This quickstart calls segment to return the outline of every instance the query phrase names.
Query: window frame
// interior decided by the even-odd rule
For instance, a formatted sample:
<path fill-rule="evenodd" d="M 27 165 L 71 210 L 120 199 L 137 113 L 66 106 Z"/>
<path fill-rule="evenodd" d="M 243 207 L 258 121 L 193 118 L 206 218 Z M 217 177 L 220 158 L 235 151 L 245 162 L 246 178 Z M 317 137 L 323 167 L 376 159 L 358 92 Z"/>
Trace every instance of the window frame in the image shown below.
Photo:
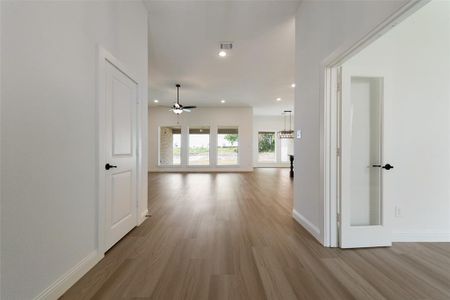
<path fill-rule="evenodd" d="M 257 133 L 257 141 L 256 145 L 257 159 L 257 163 L 262 164 L 274 164 L 279 163 L 278 160 L 278 154 L 277 149 L 278 145 L 277 138 L 277 131 L 273 130 L 258 130 Z M 274 160 L 272 161 L 262 161 L 260 160 L 259 143 L 259 137 L 260 133 L 273 133 L 274 135 L 275 146 L 274 147 Z"/>
<path fill-rule="evenodd" d="M 183 163 L 182 159 L 183 153 L 183 133 L 182 126 L 178 125 L 160 125 L 158 128 L 158 151 L 157 149 L 158 157 L 158 167 L 167 168 L 178 168 L 182 167 Z M 179 136 L 180 134 L 180 163 L 178 164 L 162 164 L 161 161 L 161 129 L 163 128 L 178 128 L 180 131 Z M 172 159 L 173 157 L 173 151 L 172 153 Z"/>
<path fill-rule="evenodd" d="M 188 126 L 186 131 L 187 135 L 186 159 L 186 167 L 207 168 L 209 168 L 213 166 L 211 159 L 211 141 L 212 132 L 210 124 L 205 126 Z M 190 161 L 190 134 L 191 136 L 190 130 L 192 129 L 207 129 L 209 130 L 208 137 L 208 164 L 191 164 Z"/>
<path fill-rule="evenodd" d="M 241 141 L 240 130 L 239 126 L 232 126 L 226 125 L 228 126 L 218 125 L 216 129 L 216 150 L 215 148 L 216 154 L 216 166 L 221 168 L 232 167 L 240 166 L 240 143 Z M 218 142 L 219 138 L 219 130 L 221 129 L 236 129 L 237 131 L 238 137 L 237 144 L 238 142 L 237 149 L 237 163 L 235 164 L 219 164 L 219 150 L 218 152 L 219 146 Z"/>

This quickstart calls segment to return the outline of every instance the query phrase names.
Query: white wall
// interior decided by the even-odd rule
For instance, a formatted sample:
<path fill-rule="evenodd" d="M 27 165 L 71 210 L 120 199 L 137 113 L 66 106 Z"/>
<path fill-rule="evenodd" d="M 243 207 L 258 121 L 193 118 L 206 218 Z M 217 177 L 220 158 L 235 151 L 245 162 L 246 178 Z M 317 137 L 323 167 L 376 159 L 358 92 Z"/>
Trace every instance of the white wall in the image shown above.
<path fill-rule="evenodd" d="M 145 102 L 144 123 L 147 117 L 147 12 L 141 1 L 28 1 L 1 1 L 1 59 L 2 63 L 1 160 L 2 198 L 1 227 L 2 299 L 33 299 L 77 265 L 83 271 L 85 266 L 96 253 L 96 141 L 96 88 L 97 46 L 101 45 L 125 64 L 138 78 L 141 84 L 141 101 Z M 142 195 L 142 204 L 146 204 L 146 196 Z"/>
<path fill-rule="evenodd" d="M 433 1 L 383 36 L 343 65 L 345 70 L 357 69 L 360 74 L 389 74 L 384 85 L 391 87 L 384 92 L 385 103 L 391 107 L 385 130 L 386 144 L 386 154 L 385 161 L 395 165 L 394 169 L 384 173 L 387 186 L 385 201 L 389 201 L 389 208 L 397 206 L 400 210 L 400 216 L 395 217 L 394 209 L 388 213 L 392 221 L 394 241 L 450 241 L 450 111 L 450 1 Z"/>
<path fill-rule="evenodd" d="M 319 240 L 323 242 L 324 238 L 323 230 L 324 224 L 324 182 L 321 137 L 323 133 L 322 120 L 323 116 L 324 69 L 323 63 L 331 56 L 356 42 L 409 1 L 403 0 L 401 1 L 305 1 L 301 3 L 296 15 L 296 64 L 295 129 L 302 129 L 302 140 L 295 140 L 295 167 L 296 171 L 294 189 L 294 217 L 301 223 Z"/>
<path fill-rule="evenodd" d="M 149 157 L 148 162 L 149 171 L 155 172 L 180 171 L 252 171 L 252 152 L 253 140 L 252 135 L 253 131 L 252 126 L 253 112 L 251 107 L 227 108 L 215 108 L 201 107 L 196 109 L 189 113 L 183 113 L 179 118 L 167 108 L 163 107 L 150 107 L 148 119 L 149 121 L 148 127 Z M 161 126 L 176 126 L 178 121 L 181 126 L 184 133 L 185 131 L 185 138 L 189 126 L 209 126 L 211 131 L 210 144 L 210 150 L 212 154 L 210 157 L 211 166 L 186 166 L 182 167 L 164 166 L 158 166 L 158 149 L 159 145 L 158 138 L 158 131 Z M 239 166 L 214 166 L 215 154 L 214 156 L 217 140 L 217 128 L 220 126 L 237 126 L 239 129 Z M 187 138 L 181 142 L 187 145 Z"/>
<path fill-rule="evenodd" d="M 262 163 L 258 162 L 258 131 L 273 131 L 277 133 L 279 131 L 284 130 L 284 121 L 283 116 L 254 116 L 253 127 L 253 163 L 254 167 L 289 167 L 290 163 L 281 161 L 281 146 L 280 139 L 276 138 L 276 155 L 277 161 L 273 163 Z M 287 116 L 286 123 L 286 127 L 289 128 L 288 122 L 289 118 Z M 292 149 L 289 151 L 292 152 Z M 294 116 L 291 117 L 294 118 Z"/>

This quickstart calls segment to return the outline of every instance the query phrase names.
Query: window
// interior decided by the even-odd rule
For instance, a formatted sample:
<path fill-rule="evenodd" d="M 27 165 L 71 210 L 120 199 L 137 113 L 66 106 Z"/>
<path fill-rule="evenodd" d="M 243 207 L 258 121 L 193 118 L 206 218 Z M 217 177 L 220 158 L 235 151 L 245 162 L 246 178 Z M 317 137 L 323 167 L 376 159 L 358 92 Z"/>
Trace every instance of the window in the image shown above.
<path fill-rule="evenodd" d="M 289 156 L 293 154 L 293 139 L 280 139 L 280 146 L 281 162 L 288 162 L 290 161 Z"/>
<path fill-rule="evenodd" d="M 239 141 L 238 128 L 218 128 L 217 143 L 217 165 L 237 165 L 238 161 Z"/>
<path fill-rule="evenodd" d="M 258 132 L 258 161 L 261 162 L 276 162 L 275 141 L 275 132 Z"/>
<path fill-rule="evenodd" d="M 189 128 L 189 148 L 188 157 L 189 165 L 209 165 L 209 151 L 210 133 L 210 129 L 207 127 L 200 127 L 196 128 Z"/>
<path fill-rule="evenodd" d="M 181 165 L 181 127 L 160 127 L 160 149 L 159 156 L 160 154 L 159 161 L 160 165 Z"/>

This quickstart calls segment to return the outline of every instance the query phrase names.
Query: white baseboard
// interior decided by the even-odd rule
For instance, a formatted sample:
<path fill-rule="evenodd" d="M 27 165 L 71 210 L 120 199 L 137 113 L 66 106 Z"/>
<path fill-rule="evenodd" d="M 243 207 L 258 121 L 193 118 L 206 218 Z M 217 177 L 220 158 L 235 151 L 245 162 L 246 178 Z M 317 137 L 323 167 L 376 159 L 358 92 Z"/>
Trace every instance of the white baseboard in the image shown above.
<path fill-rule="evenodd" d="M 321 243 L 323 244 L 323 242 L 320 235 L 320 229 L 311 222 L 305 217 L 297 211 L 294 208 L 293 210 L 293 218 L 312 235 Z"/>
<path fill-rule="evenodd" d="M 392 241 L 395 242 L 450 242 L 450 232 L 439 232 L 425 231 L 411 232 L 407 232 L 393 231 L 392 236 Z"/>
<path fill-rule="evenodd" d="M 34 300 L 50 300 L 57 299 L 61 296 L 73 285 L 94 266 L 103 258 L 103 255 L 98 255 L 98 251 L 93 251 L 87 256 L 78 263 L 59 278 L 37 296 Z"/>

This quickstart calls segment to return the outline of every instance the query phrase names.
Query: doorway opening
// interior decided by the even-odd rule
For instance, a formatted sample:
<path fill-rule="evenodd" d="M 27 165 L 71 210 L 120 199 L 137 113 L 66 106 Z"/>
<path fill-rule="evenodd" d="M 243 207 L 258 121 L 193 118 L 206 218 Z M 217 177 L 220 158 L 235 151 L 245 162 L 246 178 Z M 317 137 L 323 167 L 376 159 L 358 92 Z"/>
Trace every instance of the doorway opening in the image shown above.
<path fill-rule="evenodd" d="M 146 107 L 143 103 L 139 101 L 140 87 L 135 75 L 130 72 L 126 66 L 104 48 L 98 47 L 98 86 L 97 113 L 98 129 L 97 136 L 98 140 L 97 149 L 98 202 L 97 213 L 97 235 L 98 261 L 102 258 L 105 252 L 113 246 L 135 227 L 143 222 L 148 211 L 147 206 L 142 204 L 147 188 L 145 170 L 143 163 L 143 154 L 147 151 L 143 141 L 143 134 L 142 125 L 147 123 L 147 119 L 142 118 L 142 113 Z"/>
<path fill-rule="evenodd" d="M 450 49 L 450 3 L 439 1 L 412 3 L 368 36 L 364 41 L 329 64 L 326 69 L 326 85 L 325 148 L 327 152 L 325 157 L 326 189 L 325 205 L 326 211 L 325 226 L 328 246 L 346 248 L 390 246 L 392 242 L 442 242 L 450 240 L 450 206 L 448 184 L 450 177 L 450 140 L 448 136 L 450 125 L 450 92 L 448 88 L 450 63 L 448 56 Z"/>

